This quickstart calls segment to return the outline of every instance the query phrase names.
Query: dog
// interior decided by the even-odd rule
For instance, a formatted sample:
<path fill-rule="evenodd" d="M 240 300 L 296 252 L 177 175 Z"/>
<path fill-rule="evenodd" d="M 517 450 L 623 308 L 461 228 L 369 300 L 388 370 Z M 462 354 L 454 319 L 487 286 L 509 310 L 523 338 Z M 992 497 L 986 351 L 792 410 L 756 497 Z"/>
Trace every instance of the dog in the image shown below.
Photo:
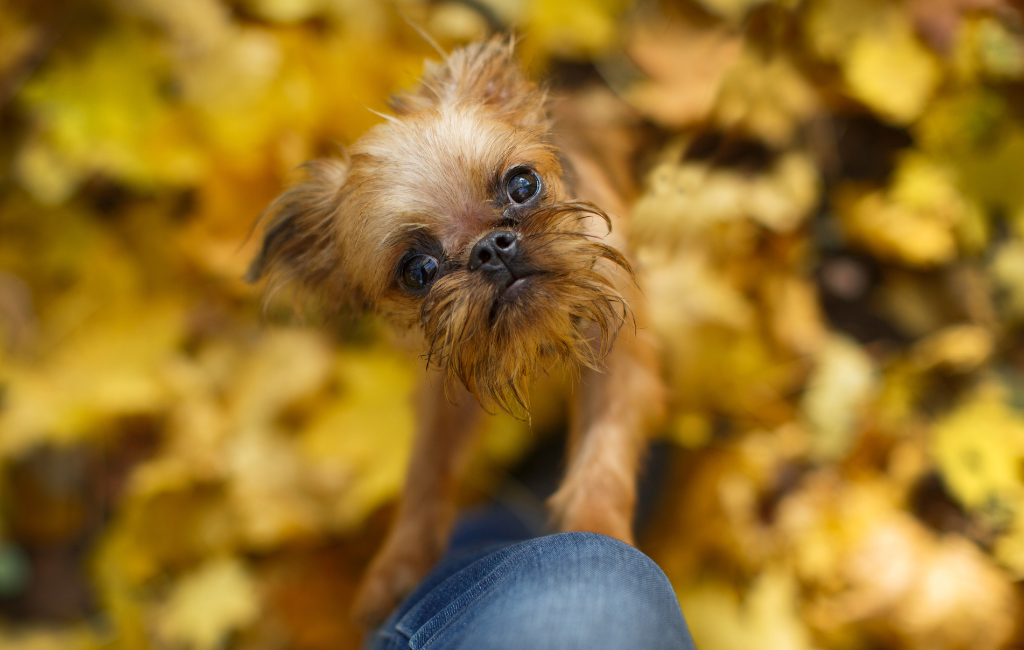
<path fill-rule="evenodd" d="M 428 62 L 418 86 L 391 99 L 393 113 L 354 142 L 341 157 L 309 161 L 305 180 L 286 191 L 267 208 L 262 246 L 246 277 L 252 282 L 268 276 L 271 285 L 293 284 L 317 293 L 325 303 L 378 312 L 419 338 L 428 364 L 417 399 L 418 422 L 411 463 L 392 527 L 358 589 L 354 613 L 367 626 L 381 621 L 416 584 L 443 552 L 456 514 L 455 498 L 460 466 L 482 415 L 499 408 L 522 415 L 527 412 L 529 379 L 558 363 L 574 371 L 566 474 L 549 504 L 560 530 L 600 532 L 631 544 L 638 464 L 647 433 L 662 415 L 664 392 L 656 351 L 627 247 L 628 141 L 610 93 L 572 96 L 557 102 L 520 70 L 511 38 L 496 37 L 452 51 L 439 62 Z"/>

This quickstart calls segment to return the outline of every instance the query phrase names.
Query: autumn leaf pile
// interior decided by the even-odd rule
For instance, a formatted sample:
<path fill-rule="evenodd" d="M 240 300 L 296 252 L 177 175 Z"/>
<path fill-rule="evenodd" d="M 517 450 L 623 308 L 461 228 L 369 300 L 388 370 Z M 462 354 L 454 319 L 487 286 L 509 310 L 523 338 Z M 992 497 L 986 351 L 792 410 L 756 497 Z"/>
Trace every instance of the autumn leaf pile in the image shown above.
<path fill-rule="evenodd" d="M 268 301 L 240 279 L 254 251 L 251 223 L 303 160 L 335 151 L 378 121 L 390 93 L 411 83 L 433 51 L 414 24 L 449 48 L 498 28 L 516 27 L 527 66 L 538 75 L 598 74 L 647 120 L 631 234 L 663 353 L 672 409 L 663 431 L 670 470 L 641 546 L 667 571 L 701 650 L 867 648 L 979 650 L 1024 646 L 1024 178 L 1024 7 L 1009 0 L 684 0 L 673 2 L 522 0 L 365 2 L 361 0 L 0 0 L 0 647 L 18 650 L 355 648 L 360 637 L 346 615 L 356 581 L 378 542 L 407 463 L 413 420 L 408 398 L 422 363 L 372 317 L 324 323 L 283 296 Z M 472 466 L 467 500 L 481 499 L 561 415 L 547 388 L 534 397 L 533 428 L 504 416 L 490 420 Z"/>

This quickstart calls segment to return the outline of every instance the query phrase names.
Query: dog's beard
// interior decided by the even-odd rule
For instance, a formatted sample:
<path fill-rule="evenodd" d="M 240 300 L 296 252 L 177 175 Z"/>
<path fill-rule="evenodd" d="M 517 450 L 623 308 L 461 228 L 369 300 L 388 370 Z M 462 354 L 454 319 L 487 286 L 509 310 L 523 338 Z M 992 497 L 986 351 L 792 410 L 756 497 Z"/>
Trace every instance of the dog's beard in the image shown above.
<path fill-rule="evenodd" d="M 609 218 L 593 204 L 567 201 L 532 214 L 518 230 L 532 272 L 518 292 L 497 286 L 478 273 L 467 271 L 465 265 L 439 279 L 422 306 L 422 321 L 428 346 L 428 362 L 443 370 L 449 384 L 460 380 L 486 408 L 496 406 L 516 415 L 529 413 L 528 382 L 533 376 L 559 361 L 575 372 L 582 367 L 598 368 L 623 323 L 631 317 L 627 304 L 604 275 L 596 270 L 603 264 L 607 270 L 631 273 L 627 260 L 614 249 L 583 233 L 580 222 L 587 217 Z"/>

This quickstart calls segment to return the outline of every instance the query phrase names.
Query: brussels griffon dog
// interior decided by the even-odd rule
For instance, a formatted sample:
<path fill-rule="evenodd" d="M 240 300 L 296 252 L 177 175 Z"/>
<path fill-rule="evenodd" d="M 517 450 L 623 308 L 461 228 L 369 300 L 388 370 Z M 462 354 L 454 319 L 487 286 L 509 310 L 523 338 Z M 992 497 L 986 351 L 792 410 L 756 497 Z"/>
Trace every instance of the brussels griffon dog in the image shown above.
<path fill-rule="evenodd" d="M 306 180 L 286 191 L 268 208 L 263 245 L 249 272 L 250 281 L 269 275 L 272 283 L 293 283 L 315 291 L 329 303 L 377 311 L 421 336 L 427 367 L 418 399 L 418 428 L 409 470 L 392 529 L 362 581 L 354 610 L 367 625 L 381 620 L 429 569 L 445 547 L 455 515 L 455 494 L 460 462 L 481 414 L 496 407 L 523 414 L 527 408 L 529 378 L 557 363 L 575 370 L 567 472 L 550 505 L 560 529 L 600 532 L 631 543 L 637 465 L 647 429 L 661 410 L 662 384 L 626 246 L 626 201 L 629 193 L 622 133 L 616 130 L 609 97 L 569 97 L 558 103 L 525 77 L 514 58 L 511 39 L 494 39 L 451 52 L 440 63 L 428 63 L 418 86 L 392 99 L 394 114 L 359 138 L 341 158 L 309 161 Z"/>

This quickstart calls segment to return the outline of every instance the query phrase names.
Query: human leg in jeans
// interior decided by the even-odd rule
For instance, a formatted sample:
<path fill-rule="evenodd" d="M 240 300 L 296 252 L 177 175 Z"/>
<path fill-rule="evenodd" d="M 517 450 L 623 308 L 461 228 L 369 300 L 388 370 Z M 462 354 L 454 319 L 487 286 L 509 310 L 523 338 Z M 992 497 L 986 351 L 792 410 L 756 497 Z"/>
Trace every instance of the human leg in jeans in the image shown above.
<path fill-rule="evenodd" d="M 451 550 L 403 604 L 366 640 L 368 650 L 464 649 L 469 650 L 671 650 L 694 648 L 674 592 L 663 572 L 639 550 L 607 536 L 584 532 L 571 532 L 517 541 L 459 541 L 458 530 Z M 509 531 L 508 520 L 498 516 L 486 521 L 492 529 Z"/>

